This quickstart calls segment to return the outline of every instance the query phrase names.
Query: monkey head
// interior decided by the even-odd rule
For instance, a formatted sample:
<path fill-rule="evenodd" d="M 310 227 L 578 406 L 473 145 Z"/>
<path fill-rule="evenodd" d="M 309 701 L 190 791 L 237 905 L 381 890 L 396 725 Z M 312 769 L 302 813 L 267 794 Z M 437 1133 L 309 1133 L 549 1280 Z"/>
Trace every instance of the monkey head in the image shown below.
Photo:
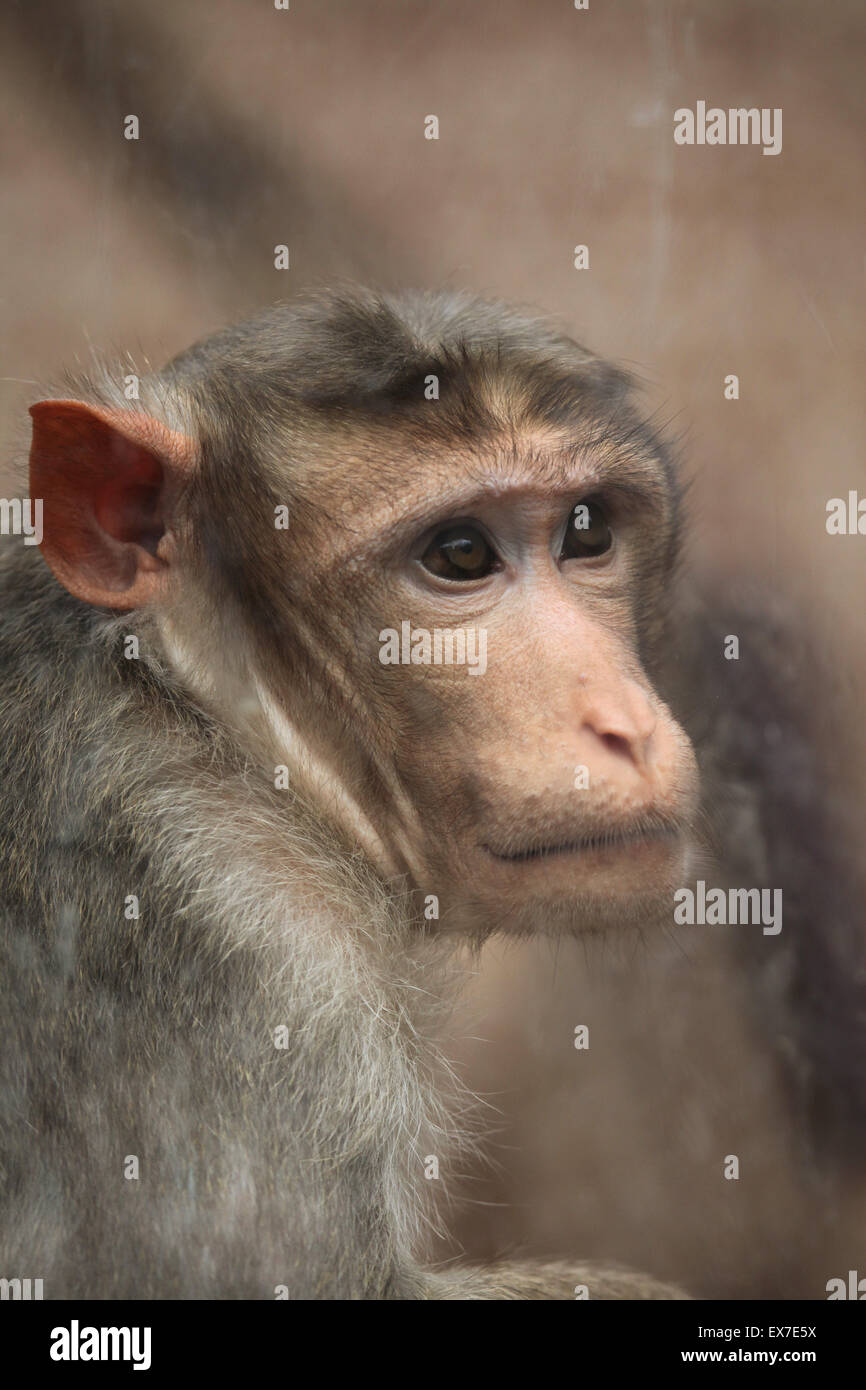
<path fill-rule="evenodd" d="M 635 410 L 627 377 L 540 322 L 466 296 L 346 292 L 275 310 L 191 349 L 142 386 L 141 401 L 125 403 L 104 387 L 89 400 L 45 401 L 34 407 L 31 494 L 44 500 L 43 556 L 75 596 L 101 608 L 137 610 L 179 683 L 269 763 L 287 769 L 287 815 L 295 797 L 323 818 L 348 854 L 362 853 L 382 878 L 437 906 L 424 925 L 474 934 L 642 922 L 683 880 L 697 793 L 695 760 L 687 738 L 654 688 L 651 673 L 665 638 L 666 591 L 676 560 L 680 500 L 674 467 L 662 443 Z"/>

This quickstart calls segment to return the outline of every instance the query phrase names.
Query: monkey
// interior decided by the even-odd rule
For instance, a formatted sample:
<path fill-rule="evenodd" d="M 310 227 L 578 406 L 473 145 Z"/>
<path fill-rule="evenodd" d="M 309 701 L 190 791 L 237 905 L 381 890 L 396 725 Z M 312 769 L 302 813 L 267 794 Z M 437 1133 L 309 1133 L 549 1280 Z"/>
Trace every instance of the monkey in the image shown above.
<path fill-rule="evenodd" d="M 674 452 L 636 406 L 633 379 L 536 315 L 462 293 L 344 289 L 313 292 L 215 334 L 144 377 L 129 401 L 117 368 L 66 379 L 62 392 L 33 404 L 28 494 L 44 503 L 41 550 L 9 540 L 2 561 L 0 744 L 3 1048 L 0 1052 L 0 1274 L 43 1277 L 47 1298 L 680 1299 L 684 1290 L 617 1266 L 537 1260 L 437 1269 L 424 1262 L 425 1236 L 436 1219 L 423 1170 L 431 1155 L 452 1172 L 477 1142 L 471 1104 L 438 1042 L 461 980 L 461 951 L 497 935 L 602 938 L 670 923 L 672 897 L 707 854 L 700 775 L 712 768 L 663 693 L 682 531 L 683 489 Z"/>

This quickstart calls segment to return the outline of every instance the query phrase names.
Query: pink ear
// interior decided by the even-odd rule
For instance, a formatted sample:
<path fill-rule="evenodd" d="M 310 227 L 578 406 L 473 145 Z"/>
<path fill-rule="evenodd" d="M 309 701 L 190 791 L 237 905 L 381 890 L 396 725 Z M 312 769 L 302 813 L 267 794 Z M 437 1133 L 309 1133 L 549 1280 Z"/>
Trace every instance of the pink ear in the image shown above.
<path fill-rule="evenodd" d="M 73 594 L 94 605 L 128 609 L 152 602 L 161 597 L 170 574 L 167 513 L 180 485 L 195 465 L 194 441 L 144 414 L 95 406 L 72 400 L 49 400 L 32 405 L 33 431 L 30 458 L 30 494 L 43 502 L 43 556 L 58 579 Z"/>

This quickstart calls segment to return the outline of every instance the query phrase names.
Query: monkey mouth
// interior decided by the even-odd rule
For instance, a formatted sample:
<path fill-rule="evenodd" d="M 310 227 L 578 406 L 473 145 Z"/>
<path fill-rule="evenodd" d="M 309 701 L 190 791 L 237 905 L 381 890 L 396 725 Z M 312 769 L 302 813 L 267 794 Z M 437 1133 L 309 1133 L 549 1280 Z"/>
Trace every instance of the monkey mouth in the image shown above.
<path fill-rule="evenodd" d="M 498 850 L 487 844 L 482 845 L 486 852 L 498 861 L 518 864 L 557 856 L 574 855 L 588 855 L 602 853 L 617 853 L 659 841 L 673 841 L 680 838 L 682 831 L 679 825 L 666 823 L 661 825 L 640 826 L 593 833 L 566 841 L 547 844 L 535 844 L 521 849 L 504 851 Z"/>

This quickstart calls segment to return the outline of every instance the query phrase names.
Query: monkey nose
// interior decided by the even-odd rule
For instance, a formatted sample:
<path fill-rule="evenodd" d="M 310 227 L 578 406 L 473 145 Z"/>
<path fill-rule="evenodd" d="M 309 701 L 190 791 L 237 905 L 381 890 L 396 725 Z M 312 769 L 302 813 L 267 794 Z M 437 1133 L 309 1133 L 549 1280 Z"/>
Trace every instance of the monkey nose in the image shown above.
<path fill-rule="evenodd" d="M 582 731 L 603 747 L 613 758 L 631 763 L 639 771 L 646 772 L 652 760 L 658 720 L 656 713 L 644 692 L 639 686 L 631 683 L 619 691 L 616 697 L 595 701 L 583 714 Z"/>

